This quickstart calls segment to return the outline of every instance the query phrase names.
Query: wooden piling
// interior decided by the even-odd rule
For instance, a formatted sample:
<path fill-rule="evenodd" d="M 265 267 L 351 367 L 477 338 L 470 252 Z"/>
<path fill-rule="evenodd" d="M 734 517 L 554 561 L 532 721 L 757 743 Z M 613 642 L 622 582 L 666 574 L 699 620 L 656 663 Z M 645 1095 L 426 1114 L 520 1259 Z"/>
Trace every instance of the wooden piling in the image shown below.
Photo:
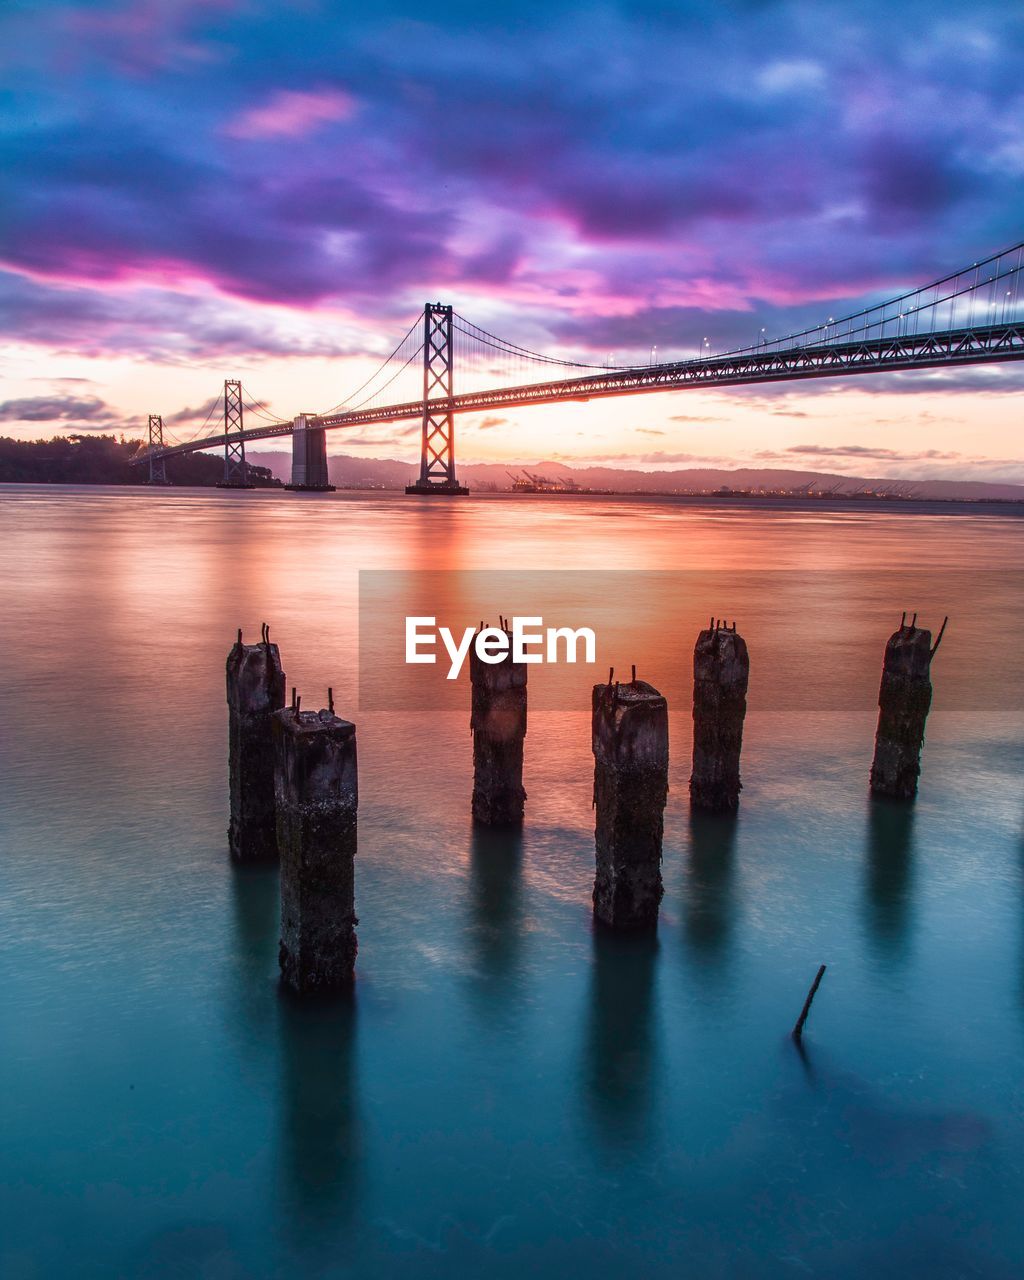
<path fill-rule="evenodd" d="M 283 980 L 297 992 L 327 991 L 347 988 L 353 979 L 357 947 L 354 902 L 354 863 L 357 846 L 358 781 L 355 725 L 335 715 L 331 710 L 301 711 L 298 698 L 293 706 L 277 712 L 274 724 L 277 753 L 276 795 L 278 840 L 281 864 L 281 931 L 279 959 Z"/>
<path fill-rule="evenodd" d="M 826 970 L 827 965 L 821 964 L 806 997 L 802 1010 L 792 1031 L 792 1036 L 798 1043 L 802 1040 L 803 1029 L 809 1015 L 812 1003 Z"/>
<path fill-rule="evenodd" d="M 596 870 L 593 898 L 595 917 L 615 929 L 654 929 L 663 892 L 661 870 L 664 810 L 668 791 L 668 716 L 666 699 L 650 684 L 634 679 L 628 684 L 612 683 L 612 672 L 607 684 L 594 685 L 592 697 L 592 744 L 595 761 L 594 785 Z"/>
<path fill-rule="evenodd" d="M 926 722 L 932 699 L 931 660 L 941 641 L 948 619 L 944 621 L 933 647 L 930 630 L 916 627 L 916 613 L 908 625 L 904 614 L 899 629 L 891 635 L 886 645 L 879 695 L 879 712 L 869 786 L 873 793 L 899 799 L 913 799 L 917 791 Z"/>
<path fill-rule="evenodd" d="M 712 617 L 708 628 L 700 632 L 694 649 L 693 744 L 693 763 L 690 784 L 691 805 L 709 811 L 737 810 L 741 788 L 740 761 L 749 672 L 749 658 L 746 643 L 737 633 L 735 621 L 731 626 Z"/>
<path fill-rule="evenodd" d="M 472 797 L 473 820 L 486 825 L 510 825 L 522 822 L 526 795 L 522 782 L 524 743 L 527 727 L 527 664 L 513 661 L 511 632 L 503 626 L 497 629 L 508 638 L 507 650 L 497 662 L 487 663 L 478 654 L 475 642 L 471 647 L 469 657 L 472 692 L 471 727 L 473 738 L 474 783 Z"/>
<path fill-rule="evenodd" d="M 230 819 L 228 833 L 231 858 L 240 863 L 270 861 L 277 857 L 274 778 L 275 756 L 273 737 L 273 714 L 285 704 L 285 681 L 278 646 L 269 642 L 269 628 L 264 624 L 260 644 L 244 645 L 241 630 L 226 662 L 227 699 L 229 708 L 229 775 Z"/>

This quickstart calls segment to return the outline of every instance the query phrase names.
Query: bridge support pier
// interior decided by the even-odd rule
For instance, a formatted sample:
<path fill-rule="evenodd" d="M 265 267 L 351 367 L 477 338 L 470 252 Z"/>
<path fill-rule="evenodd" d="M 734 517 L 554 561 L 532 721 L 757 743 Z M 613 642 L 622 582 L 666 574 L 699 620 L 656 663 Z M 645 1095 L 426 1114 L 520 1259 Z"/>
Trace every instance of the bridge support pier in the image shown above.
<path fill-rule="evenodd" d="M 668 719 L 666 699 L 650 684 L 634 679 L 630 684 L 595 684 L 592 697 L 592 745 L 595 758 L 594 803 L 596 810 L 596 874 L 593 896 L 595 918 L 618 930 L 655 929 L 663 890 L 661 870 L 664 810 L 668 791 Z"/>
<path fill-rule="evenodd" d="M 692 807 L 711 811 L 737 810 L 741 791 L 740 760 L 749 672 L 749 655 L 743 638 L 721 621 L 712 619 L 709 628 L 700 632 L 694 649 L 693 756 L 690 793 Z"/>
<path fill-rule="evenodd" d="M 275 754 L 273 735 L 273 716 L 285 703 L 285 681 L 278 646 L 269 642 L 269 630 L 264 623 L 262 643 L 255 645 L 244 645 L 240 629 L 237 642 L 228 655 L 226 670 L 229 713 L 229 780 L 230 802 L 229 846 L 232 859 L 241 863 L 274 860 L 277 856 L 277 841 L 274 794 Z"/>
<path fill-rule="evenodd" d="M 870 773 L 870 789 L 874 794 L 900 799 L 912 799 L 916 796 L 920 771 L 920 758 L 932 695 L 930 663 L 945 628 L 945 621 L 933 648 L 930 631 L 916 627 L 916 614 L 908 626 L 905 615 L 898 631 L 889 638 L 885 651 L 879 697 L 879 712 L 873 760 Z"/>
<path fill-rule="evenodd" d="M 333 708 L 303 712 L 298 701 L 275 715 L 277 832 L 281 866 L 281 927 L 279 961 L 284 982 L 299 993 L 345 989 L 353 980 L 357 947 L 354 902 L 354 861 L 356 853 L 358 792 L 355 725 L 333 714 Z"/>
<path fill-rule="evenodd" d="M 478 656 L 475 643 L 470 650 L 470 675 L 472 687 L 471 727 L 473 739 L 474 781 L 472 799 L 473 820 L 486 825 L 510 825 L 522 822 L 526 795 L 522 782 L 524 743 L 527 727 L 527 665 L 512 661 L 512 635 L 505 630 L 509 647 L 499 663 L 486 663 Z"/>
<path fill-rule="evenodd" d="M 292 491 L 333 492 L 337 486 L 330 485 L 326 449 L 326 430 L 318 424 L 314 414 L 300 414 L 294 420 L 292 434 L 292 464 L 291 483 L 284 488 Z"/>

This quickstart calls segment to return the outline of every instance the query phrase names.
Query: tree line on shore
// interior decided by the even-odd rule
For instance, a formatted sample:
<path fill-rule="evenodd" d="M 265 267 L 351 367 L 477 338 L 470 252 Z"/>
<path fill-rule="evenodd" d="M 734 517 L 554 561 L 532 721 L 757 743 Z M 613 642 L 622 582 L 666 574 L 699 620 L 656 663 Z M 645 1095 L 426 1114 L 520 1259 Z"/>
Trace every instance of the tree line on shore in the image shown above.
<path fill-rule="evenodd" d="M 0 483 L 30 483 L 140 485 L 148 482 L 149 470 L 145 464 L 132 466 L 131 462 L 143 446 L 141 441 L 112 435 L 75 434 L 46 440 L 24 441 L 0 436 Z M 224 459 L 216 453 L 194 453 L 168 458 L 165 465 L 168 480 L 175 485 L 212 486 L 223 479 Z M 249 465 L 250 483 L 262 487 L 279 486 L 279 482 L 266 467 Z"/>

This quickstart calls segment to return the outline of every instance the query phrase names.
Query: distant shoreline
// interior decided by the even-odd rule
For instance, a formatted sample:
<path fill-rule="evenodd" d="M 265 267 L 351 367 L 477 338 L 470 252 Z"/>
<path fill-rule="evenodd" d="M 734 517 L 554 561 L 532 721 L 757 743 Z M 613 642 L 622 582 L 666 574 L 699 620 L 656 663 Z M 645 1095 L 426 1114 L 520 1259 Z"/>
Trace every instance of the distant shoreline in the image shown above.
<path fill-rule="evenodd" d="M 1004 506 L 1013 509 L 1024 502 L 1024 486 L 1007 481 L 875 477 L 775 467 L 687 468 L 656 472 L 603 466 L 577 467 L 540 461 L 514 474 L 503 464 L 471 462 L 460 466 L 460 480 L 476 497 L 486 493 L 526 499 L 667 497 L 685 501 L 714 501 L 728 504 L 789 502 L 806 498 L 816 504 L 836 500 L 843 510 L 865 509 L 865 504 L 884 503 L 884 509 L 900 509 L 899 502 L 910 502 L 914 511 L 934 502 L 949 510 L 959 504 Z M 106 435 L 75 435 L 24 442 L 0 436 L 0 484 L 65 484 L 139 486 L 148 483 L 149 467 L 136 462 L 142 442 Z M 402 492 L 417 473 L 409 460 L 333 454 L 329 458 L 331 484 L 349 491 Z M 198 452 L 166 459 L 166 477 L 174 487 L 215 486 L 225 478 L 222 456 Z M 261 487 L 280 487 L 292 477 L 292 457 L 287 451 L 249 451 L 249 480 Z M 507 481 L 518 481 L 518 490 Z"/>
<path fill-rule="evenodd" d="M 602 494 L 573 493 L 535 494 L 471 489 L 468 496 L 444 500 L 456 503 L 478 500 L 544 504 L 554 501 L 589 502 L 598 506 L 637 502 L 739 510 L 768 510 L 838 514 L 858 513 L 912 515 L 997 516 L 1024 519 L 1024 500 L 989 498 L 976 499 L 859 497 L 836 494 L 819 497 L 791 495 L 665 493 L 654 491 L 627 491 Z M 18 491 L 66 492 L 108 490 L 115 493 L 190 496 L 210 495 L 227 501 L 264 500 L 262 495 L 273 495 L 284 501 L 347 501 L 360 496 L 416 502 L 437 503 L 437 498 L 411 499 L 401 489 L 369 486 L 339 486 L 336 493 L 293 494 L 278 486 L 264 486 L 241 493 L 206 485 L 174 485 L 151 488 L 144 484 L 69 481 L 0 481 L 0 493 Z"/>

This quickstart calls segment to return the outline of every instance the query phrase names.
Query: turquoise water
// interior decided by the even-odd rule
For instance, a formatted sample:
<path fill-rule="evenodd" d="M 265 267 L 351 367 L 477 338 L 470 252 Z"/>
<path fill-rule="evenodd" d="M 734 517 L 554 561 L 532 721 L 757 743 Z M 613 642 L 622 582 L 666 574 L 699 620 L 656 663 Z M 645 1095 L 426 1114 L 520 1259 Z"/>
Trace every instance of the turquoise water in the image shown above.
<path fill-rule="evenodd" d="M 0 842 L 1 1273 L 6 1277 L 177 1276 L 594 1276 L 1019 1276 L 1024 1019 L 1024 714 L 1021 710 L 1019 570 L 1024 524 L 1014 518 L 720 509 L 658 502 L 469 499 L 442 509 L 399 496 L 20 489 L 0 497 L 0 570 L 4 584 Z M 752 677 L 739 819 L 692 821 L 687 807 L 688 707 L 674 706 L 662 916 L 656 940 L 615 941 L 591 929 L 593 857 L 587 674 L 581 709 L 532 712 L 526 752 L 527 821 L 521 835 L 475 833 L 469 821 L 471 755 L 466 714 L 358 710 L 358 570 L 519 568 L 743 573 L 727 604 L 751 645 Z M 359 977 L 352 1001 L 301 1006 L 278 991 L 276 872 L 232 869 L 227 858 L 225 656 L 239 624 L 253 637 L 268 618 L 290 679 L 312 703 L 329 683 L 360 732 Z M 912 809 L 870 804 L 866 792 L 881 646 L 911 594 L 952 617 L 939 659 L 920 796 Z M 807 707 L 800 626 L 779 591 L 813 601 L 855 676 L 839 707 Z M 639 618 L 635 648 L 654 682 L 687 668 L 693 639 Z M 787 1036 L 819 962 L 829 964 L 799 1054 Z M 758 686 L 758 653 L 776 653 L 784 625 L 794 630 L 792 669 Z"/>

